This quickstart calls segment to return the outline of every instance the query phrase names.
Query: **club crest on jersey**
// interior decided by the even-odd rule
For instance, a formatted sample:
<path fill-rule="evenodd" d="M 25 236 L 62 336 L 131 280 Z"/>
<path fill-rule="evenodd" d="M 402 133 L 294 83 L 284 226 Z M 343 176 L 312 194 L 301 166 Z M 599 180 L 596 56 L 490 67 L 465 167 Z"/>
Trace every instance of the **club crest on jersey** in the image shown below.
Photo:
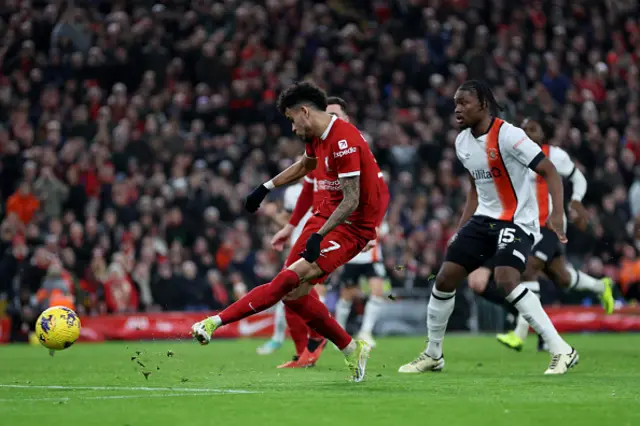
<path fill-rule="evenodd" d="M 495 148 L 490 148 L 488 151 L 489 158 L 493 160 L 497 159 L 499 154 Z"/>
<path fill-rule="evenodd" d="M 346 140 L 341 140 L 338 142 L 338 146 L 340 150 L 343 150 L 347 148 L 348 146 L 348 144 Z"/>

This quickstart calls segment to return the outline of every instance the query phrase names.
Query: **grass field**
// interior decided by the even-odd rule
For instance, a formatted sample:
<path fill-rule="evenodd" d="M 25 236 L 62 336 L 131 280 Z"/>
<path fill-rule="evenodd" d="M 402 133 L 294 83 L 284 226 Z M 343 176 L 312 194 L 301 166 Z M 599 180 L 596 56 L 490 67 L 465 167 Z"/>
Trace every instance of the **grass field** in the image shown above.
<path fill-rule="evenodd" d="M 399 375 L 396 368 L 417 355 L 424 345 L 422 338 L 382 338 L 370 361 L 365 382 L 358 384 L 348 382 L 341 354 L 329 346 L 316 368 L 304 370 L 278 370 L 273 367 L 288 356 L 293 348 L 290 343 L 280 352 L 266 358 L 255 355 L 257 340 L 215 341 L 205 348 L 188 341 L 79 344 L 50 358 L 44 348 L 18 345 L 0 347 L 0 425 L 14 426 L 62 423 L 67 426 L 115 425 L 119 426 L 282 425 L 438 425 L 449 426 L 470 425 L 625 426 L 640 425 L 640 334 L 575 335 L 568 338 L 580 351 L 581 363 L 565 377 L 546 377 L 542 375 L 549 361 L 548 355 L 536 353 L 532 339 L 523 353 L 515 353 L 501 347 L 491 337 L 449 336 L 445 339 L 446 370 L 441 374 Z M 145 379 L 143 372 L 152 373 Z"/>

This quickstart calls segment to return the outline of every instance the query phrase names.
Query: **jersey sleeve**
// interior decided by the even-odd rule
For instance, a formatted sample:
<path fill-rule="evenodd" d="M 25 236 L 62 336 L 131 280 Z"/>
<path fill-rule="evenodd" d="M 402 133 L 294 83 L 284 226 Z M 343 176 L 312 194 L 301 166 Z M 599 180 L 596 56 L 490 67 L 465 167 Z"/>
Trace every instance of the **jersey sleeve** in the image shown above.
<path fill-rule="evenodd" d="M 549 152 L 549 158 L 555 167 L 559 174 L 563 177 L 567 178 L 573 173 L 575 169 L 575 165 L 567 153 L 562 149 L 558 147 L 551 146 Z"/>
<path fill-rule="evenodd" d="M 332 147 L 332 154 L 336 166 L 336 170 L 339 178 L 345 178 L 359 176 L 361 172 L 361 163 L 360 159 L 362 154 L 361 151 L 362 147 L 354 142 L 355 137 L 352 138 L 348 137 L 338 140 Z"/>
<path fill-rule="evenodd" d="M 510 126 L 501 138 L 501 149 L 507 152 L 522 164 L 534 170 L 537 166 L 545 157 L 539 145 L 538 145 L 530 139 L 522 129 L 514 126 Z"/>

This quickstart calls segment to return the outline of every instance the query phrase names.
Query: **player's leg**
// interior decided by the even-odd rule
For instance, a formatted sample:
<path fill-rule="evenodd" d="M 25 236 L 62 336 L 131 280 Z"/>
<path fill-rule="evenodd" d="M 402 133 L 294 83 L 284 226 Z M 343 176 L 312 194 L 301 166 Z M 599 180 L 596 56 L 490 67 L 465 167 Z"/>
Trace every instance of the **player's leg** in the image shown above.
<path fill-rule="evenodd" d="M 514 330 L 507 333 L 496 335 L 498 342 L 511 349 L 518 351 L 522 351 L 530 326 L 528 322 L 519 312 L 515 313 L 516 318 Z M 521 284 L 532 292 L 536 297 L 540 298 L 540 285 L 538 281 L 538 277 L 540 272 L 545 266 L 544 262 L 539 258 L 535 256 L 529 256 L 523 273 L 521 279 Z"/>
<path fill-rule="evenodd" d="M 498 249 L 495 254 L 496 266 L 494 272 L 496 283 L 505 290 L 507 300 L 513 304 L 539 335 L 548 343 L 550 350 L 553 355 L 551 362 L 544 374 L 563 374 L 577 363 L 579 358 L 577 352 L 566 342 L 560 336 L 546 313 L 543 309 L 539 299 L 530 290 L 520 283 L 522 273 L 526 268 L 525 262 L 531 249 L 532 241 L 530 237 L 516 225 L 512 223 L 504 223 L 502 227 L 495 230 L 500 232 L 498 241 Z"/>
<path fill-rule="evenodd" d="M 427 319 L 428 343 L 424 352 L 411 362 L 400 367 L 398 372 L 405 373 L 418 373 L 430 371 L 440 371 L 444 366 L 442 344 L 449 318 L 454 310 L 456 289 L 469 273 L 482 265 L 488 250 L 488 230 L 482 218 L 472 217 L 472 219 L 459 230 L 450 243 L 445 256 L 445 261 L 437 274 L 428 305 Z"/>
<path fill-rule="evenodd" d="M 241 320 L 246 317 L 265 310 L 274 305 L 293 290 L 300 285 L 301 279 L 307 275 L 322 274 L 317 265 L 313 264 L 299 265 L 295 270 L 291 267 L 299 258 L 299 253 L 304 250 L 307 239 L 322 226 L 324 220 L 313 216 L 307 223 L 300 236 L 294 244 L 285 263 L 287 267 L 281 271 L 271 282 L 258 286 L 253 289 L 244 296 L 229 306 L 216 316 L 212 316 L 194 324 L 191 331 L 194 338 L 202 344 L 208 344 L 213 333 L 219 326 Z"/>
<path fill-rule="evenodd" d="M 314 366 L 320 357 L 328 341 L 322 335 L 312 328 L 307 326 L 307 336 L 305 340 L 306 345 L 296 365 L 297 368 L 305 368 Z M 309 295 L 319 300 L 324 304 L 317 289 L 318 286 L 324 286 L 321 284 L 316 284 L 310 291 Z"/>
<path fill-rule="evenodd" d="M 589 291 L 598 295 L 601 301 L 602 306 L 607 314 L 613 313 L 615 305 L 612 289 L 613 283 L 612 279 L 608 277 L 601 279 L 596 279 L 581 271 L 576 270 L 567 260 L 564 255 L 560 255 L 552 261 L 545 271 L 557 286 L 564 289 L 580 291 Z"/>
<path fill-rule="evenodd" d="M 308 327 L 304 319 L 292 310 L 289 306 L 285 305 L 285 313 L 291 336 L 296 349 L 296 353 L 292 360 L 278 366 L 278 368 L 303 368 L 313 366 L 319 358 L 326 343 L 326 339 L 314 330 Z M 308 293 L 313 297 L 320 298 L 314 288 Z"/>
<path fill-rule="evenodd" d="M 373 330 L 386 301 L 385 294 L 385 282 L 386 272 L 382 263 L 377 262 L 369 265 L 368 280 L 369 288 L 370 292 L 369 297 L 365 305 L 362 323 L 360 330 L 357 337 L 366 341 L 372 347 L 377 346 L 373 337 Z"/>
<path fill-rule="evenodd" d="M 358 264 L 349 263 L 344 266 L 340 279 L 340 295 L 335 307 L 335 317 L 337 321 L 342 327 L 346 329 L 347 323 L 352 307 L 354 301 L 358 294 L 358 284 L 360 277 L 360 265 Z"/>
<path fill-rule="evenodd" d="M 493 265 L 491 261 L 471 272 L 467 278 L 468 285 L 477 295 L 494 304 L 502 307 L 515 316 L 519 315 L 517 311 L 511 304 L 507 302 L 503 291 L 499 289 L 492 278 L 493 270 Z"/>
<path fill-rule="evenodd" d="M 270 340 L 257 348 L 257 353 L 260 355 L 268 355 L 281 348 L 284 342 L 287 323 L 285 316 L 285 309 L 283 303 L 280 302 L 276 304 L 274 315 L 274 332 Z"/>

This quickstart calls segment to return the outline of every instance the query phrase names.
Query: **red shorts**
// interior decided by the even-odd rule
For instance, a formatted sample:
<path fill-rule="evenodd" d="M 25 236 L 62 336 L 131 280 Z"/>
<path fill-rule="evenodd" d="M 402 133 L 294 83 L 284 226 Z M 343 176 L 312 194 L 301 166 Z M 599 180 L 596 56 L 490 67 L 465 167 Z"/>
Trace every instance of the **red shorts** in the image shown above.
<path fill-rule="evenodd" d="M 321 242 L 321 255 L 315 262 L 325 274 L 311 281 L 312 284 L 317 284 L 325 282 L 327 276 L 341 266 L 345 264 L 362 251 L 370 239 L 363 237 L 371 233 L 360 230 L 352 225 L 343 224 L 339 225 L 326 235 Z M 325 223 L 326 219 L 322 217 L 314 215 L 306 223 L 300 235 L 292 247 L 284 266 L 287 268 L 301 258 L 300 254 L 305 250 L 307 241 L 310 236 L 318 231 Z"/>

